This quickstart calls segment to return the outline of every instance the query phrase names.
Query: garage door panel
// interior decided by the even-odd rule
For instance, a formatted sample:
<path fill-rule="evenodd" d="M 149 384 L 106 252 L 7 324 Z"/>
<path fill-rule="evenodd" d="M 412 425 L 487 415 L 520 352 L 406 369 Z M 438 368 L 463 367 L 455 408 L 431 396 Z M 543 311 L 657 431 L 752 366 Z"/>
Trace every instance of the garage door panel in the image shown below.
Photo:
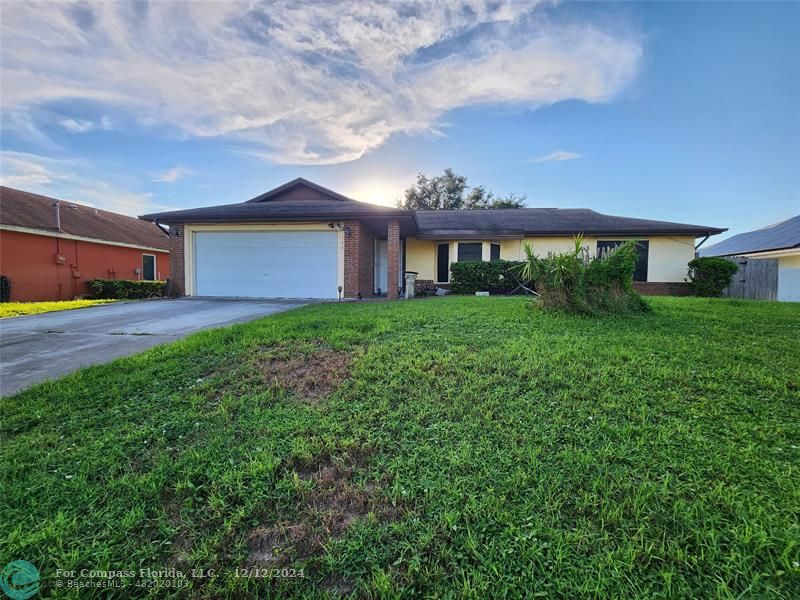
<path fill-rule="evenodd" d="M 332 231 L 259 231 L 245 232 L 219 231 L 215 232 L 198 232 L 194 233 L 196 296 L 220 296 L 310 298 L 337 298 L 337 233 Z"/>

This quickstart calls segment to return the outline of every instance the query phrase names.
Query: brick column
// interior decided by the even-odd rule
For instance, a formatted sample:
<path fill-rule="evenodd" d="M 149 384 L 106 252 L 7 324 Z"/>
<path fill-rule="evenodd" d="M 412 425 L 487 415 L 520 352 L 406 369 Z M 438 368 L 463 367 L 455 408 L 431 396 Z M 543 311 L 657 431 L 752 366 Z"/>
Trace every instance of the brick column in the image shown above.
<path fill-rule="evenodd" d="M 398 299 L 399 295 L 398 288 L 398 283 L 400 260 L 400 234 L 399 221 L 395 219 L 389 221 L 388 225 L 387 236 L 388 241 L 387 245 L 388 261 L 388 286 L 387 295 L 388 299 Z"/>
<path fill-rule="evenodd" d="M 360 290 L 360 264 L 361 226 L 358 221 L 345 221 L 344 246 L 344 285 L 343 296 L 347 298 L 355 298 L 358 294 Z"/>
<path fill-rule="evenodd" d="M 185 295 L 185 268 L 184 245 L 184 225 L 170 225 L 170 236 L 168 240 L 170 267 L 171 296 L 176 297 Z"/>

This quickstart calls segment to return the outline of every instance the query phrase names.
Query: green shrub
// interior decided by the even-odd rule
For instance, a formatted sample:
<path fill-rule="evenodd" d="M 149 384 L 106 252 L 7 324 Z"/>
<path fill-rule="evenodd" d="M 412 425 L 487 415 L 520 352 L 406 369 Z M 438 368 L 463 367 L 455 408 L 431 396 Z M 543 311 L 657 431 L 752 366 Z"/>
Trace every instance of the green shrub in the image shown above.
<path fill-rule="evenodd" d="M 113 280 L 105 279 L 94 279 L 86 282 L 91 292 L 93 297 L 100 299 L 137 299 L 157 297 L 163 296 L 165 292 L 166 282 L 162 281 Z"/>
<path fill-rule="evenodd" d="M 512 261 L 499 260 L 488 262 L 456 262 L 451 265 L 451 289 L 453 293 L 462 294 L 469 294 L 479 291 L 488 291 L 493 294 L 510 294 L 518 285 L 517 281 L 518 277 L 514 271 L 520 267 L 521 263 Z"/>
<path fill-rule="evenodd" d="M 626 241 L 604 256 L 591 258 L 583 247 L 583 237 L 577 236 L 573 251 L 541 258 L 536 256 L 529 243 L 524 246 L 526 258 L 519 270 L 524 281 L 533 283 L 538 294 L 543 308 L 586 314 L 645 312 L 649 310 L 649 305 L 633 290 L 633 275 L 637 259 L 636 240 Z"/>
<path fill-rule="evenodd" d="M 732 278 L 738 269 L 736 264 L 723 258 L 715 257 L 698 257 L 688 263 L 689 271 L 687 280 L 691 289 L 696 296 L 709 297 L 719 297 L 724 289 L 729 286 Z"/>

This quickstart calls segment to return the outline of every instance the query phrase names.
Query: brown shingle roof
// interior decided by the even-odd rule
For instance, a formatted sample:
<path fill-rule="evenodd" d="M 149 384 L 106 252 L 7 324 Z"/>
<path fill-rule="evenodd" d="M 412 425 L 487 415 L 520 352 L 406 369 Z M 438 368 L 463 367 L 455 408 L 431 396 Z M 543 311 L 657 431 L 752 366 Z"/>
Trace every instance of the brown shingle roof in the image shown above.
<path fill-rule="evenodd" d="M 410 211 L 353 200 L 302 179 L 297 179 L 280 187 L 242 203 L 220 205 L 143 215 L 142 219 L 164 223 L 209 223 L 307 220 L 311 219 L 324 220 L 339 220 L 354 218 L 383 217 L 398 217 L 406 219 L 411 222 L 414 214 Z"/>
<path fill-rule="evenodd" d="M 116 213 L 61 200 L 61 233 L 105 241 L 167 250 L 168 237 L 161 228 L 149 222 Z M 7 187 L 0 186 L 0 224 L 58 233 L 56 225 L 56 210 L 54 206 L 56 199 Z"/>
<path fill-rule="evenodd" d="M 723 228 L 608 215 L 589 209 L 523 208 L 519 209 L 483 210 L 450 210 L 416 211 L 420 235 L 428 237 L 457 237 L 459 233 L 488 236 L 493 235 L 573 235 L 579 233 L 591 235 L 711 235 L 723 232 Z"/>
<path fill-rule="evenodd" d="M 413 211 L 358 202 L 306 180 L 299 178 L 243 203 L 222 205 L 145 215 L 143 219 L 160 221 L 164 223 L 205 223 L 325 220 L 380 218 L 400 218 L 413 224 L 403 234 L 435 239 L 507 237 L 519 237 L 525 235 L 574 235 L 581 232 L 588 235 L 618 235 L 622 236 L 649 235 L 711 235 L 726 231 L 722 228 L 607 215 L 587 209 L 528 208 L 499 210 L 457 210 Z"/>

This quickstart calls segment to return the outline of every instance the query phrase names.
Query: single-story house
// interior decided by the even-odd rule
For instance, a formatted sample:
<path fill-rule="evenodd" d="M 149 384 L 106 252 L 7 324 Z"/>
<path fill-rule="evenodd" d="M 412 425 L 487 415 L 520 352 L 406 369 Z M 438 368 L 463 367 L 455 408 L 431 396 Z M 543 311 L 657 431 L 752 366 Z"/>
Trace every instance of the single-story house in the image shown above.
<path fill-rule="evenodd" d="M 780 301 L 789 301 L 800 302 L 800 214 L 784 221 L 756 230 L 736 235 L 706 248 L 701 251 L 702 256 L 739 257 L 756 260 L 772 259 L 777 261 L 777 292 L 773 297 Z"/>
<path fill-rule="evenodd" d="M 10 283 L 10 301 L 64 300 L 89 295 L 86 280 L 98 278 L 111 279 L 151 280 L 165 279 L 170 273 L 168 243 L 170 239 L 163 229 L 150 222 L 87 206 L 60 200 L 7 187 L 0 187 L 0 275 L 7 277 Z"/>
<path fill-rule="evenodd" d="M 721 228 L 604 215 L 588 209 L 533 208 L 500 210 L 414 211 L 358 202 L 300 177 L 245 202 L 145 215 L 143 219 L 171 226 L 170 246 L 174 289 L 191 296 L 349 298 L 379 295 L 397 298 L 404 284 L 404 271 L 416 271 L 419 279 L 445 286 L 449 283 L 451 262 L 523 258 L 523 243 L 530 242 L 539 255 L 570 249 L 575 235 L 582 232 L 591 253 L 630 238 L 642 241 L 636 280 L 652 293 L 667 293 L 683 283 L 688 263 L 695 255 L 696 239 L 723 232 Z"/>

